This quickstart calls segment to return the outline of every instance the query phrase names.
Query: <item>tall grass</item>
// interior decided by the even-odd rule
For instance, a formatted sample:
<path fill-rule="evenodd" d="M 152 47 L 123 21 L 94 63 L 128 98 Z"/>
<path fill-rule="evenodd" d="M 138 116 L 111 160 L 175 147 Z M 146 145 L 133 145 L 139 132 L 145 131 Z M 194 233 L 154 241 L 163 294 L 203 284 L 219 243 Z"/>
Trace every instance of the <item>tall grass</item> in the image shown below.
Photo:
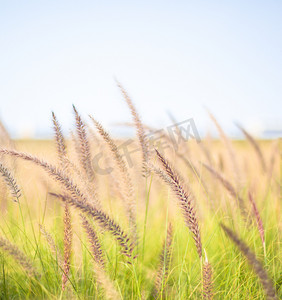
<path fill-rule="evenodd" d="M 138 138 L 129 148 L 134 167 L 129 166 L 119 146 L 123 141 L 113 139 L 100 123 L 91 117 L 96 133 L 88 126 L 74 106 L 75 129 L 73 133 L 73 143 L 64 138 L 60 124 L 53 112 L 52 117 L 55 137 L 52 149 L 51 142 L 12 142 L 4 129 L 1 140 L 10 140 L 0 148 L 0 167 L 2 192 L 5 186 L 10 192 L 5 199 L 7 203 L 0 213 L 0 299 L 6 299 L 215 299 L 277 299 L 282 296 L 281 257 L 280 191 L 277 184 L 279 180 L 278 151 L 268 142 L 258 142 L 243 131 L 250 144 L 245 142 L 235 143 L 226 136 L 216 119 L 210 115 L 220 133 L 223 145 L 213 140 L 201 148 L 190 140 L 175 149 L 167 135 L 158 136 L 159 144 L 164 141 L 169 147 L 163 151 L 155 145 L 156 149 L 151 149 L 146 135 L 148 126 L 143 125 L 135 107 L 124 88 L 118 84 L 132 115 Z M 105 163 L 113 171 L 108 174 L 96 173 L 93 159 L 100 150 L 105 160 L 99 161 L 100 168 Z M 19 159 L 16 170 L 13 165 L 15 159 Z M 257 156 L 262 167 L 256 166 Z M 49 184 L 42 186 L 42 178 Z M 44 160 L 40 158 L 41 152 L 45 153 Z M 271 157 L 268 167 L 266 157 Z M 236 156 L 236 162 L 232 161 L 231 156 Z M 33 154 L 25 152 L 28 147 Z M 250 160 L 249 166 L 243 163 Z M 234 175 L 235 183 L 231 182 Z"/>

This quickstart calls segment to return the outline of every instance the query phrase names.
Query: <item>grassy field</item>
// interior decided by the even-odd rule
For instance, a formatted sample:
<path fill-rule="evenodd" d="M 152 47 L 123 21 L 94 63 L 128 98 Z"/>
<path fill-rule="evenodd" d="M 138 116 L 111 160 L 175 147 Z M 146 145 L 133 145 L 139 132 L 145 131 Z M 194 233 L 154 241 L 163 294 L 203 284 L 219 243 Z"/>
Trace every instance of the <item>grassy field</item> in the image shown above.
<path fill-rule="evenodd" d="M 246 133 L 247 141 L 230 141 L 213 118 L 222 138 L 216 141 L 206 136 L 199 144 L 194 139 L 178 142 L 176 150 L 166 136 L 156 138 L 154 144 L 150 144 L 134 107 L 129 103 L 137 131 L 137 137 L 128 149 L 133 152 L 128 158 L 116 145 L 123 145 L 127 141 L 112 140 L 95 120 L 89 120 L 87 127 L 75 109 L 76 125 L 71 139 L 66 141 L 62 137 L 58 121 L 53 117 L 55 138 L 51 141 L 11 141 L 7 135 L 3 135 L 1 147 L 10 151 L 0 150 L 1 173 L 0 236 L 0 299 L 217 299 L 277 299 L 282 296 L 281 240 L 281 151 L 279 141 L 255 141 Z M 109 168 L 105 175 L 97 168 L 98 164 L 102 170 Z"/>

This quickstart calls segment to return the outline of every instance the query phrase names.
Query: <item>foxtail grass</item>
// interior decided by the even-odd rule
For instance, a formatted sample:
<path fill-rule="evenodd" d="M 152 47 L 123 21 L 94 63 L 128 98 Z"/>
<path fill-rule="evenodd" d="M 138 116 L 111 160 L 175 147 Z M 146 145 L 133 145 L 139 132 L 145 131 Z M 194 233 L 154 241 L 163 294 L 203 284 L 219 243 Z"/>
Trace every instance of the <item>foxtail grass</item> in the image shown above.
<path fill-rule="evenodd" d="M 70 209 L 67 203 L 65 203 L 64 210 L 64 259 L 62 279 L 62 290 L 65 289 L 69 274 L 70 270 L 71 259 L 72 249 L 72 242 L 73 238 L 72 233 L 71 214 Z M 57 148 L 57 152 L 60 163 L 62 170 L 69 171 L 69 161 L 67 158 L 67 154 L 66 145 L 61 129 L 60 125 L 54 113 L 52 113 L 55 137 Z"/>
<path fill-rule="evenodd" d="M 278 139 L 274 142 L 270 157 L 270 159 L 268 167 L 268 176 L 270 180 L 273 174 L 273 171 L 275 164 L 276 157 L 279 152 L 279 141 Z"/>
<path fill-rule="evenodd" d="M 86 217 L 82 215 L 82 224 L 84 228 L 88 238 L 89 244 L 90 242 L 91 251 L 93 258 L 98 265 L 103 268 L 105 268 L 105 260 L 99 239 L 94 229 L 89 222 Z"/>
<path fill-rule="evenodd" d="M 55 197 L 68 204 L 78 209 L 83 213 L 87 214 L 92 217 L 100 225 L 102 229 L 104 229 L 110 233 L 114 236 L 121 247 L 121 251 L 128 259 L 132 259 L 132 252 L 134 248 L 134 244 L 128 236 L 115 221 L 110 218 L 107 214 L 101 211 L 94 208 L 89 204 L 78 201 L 74 198 L 64 195 L 54 193 L 50 193 L 50 195 Z"/>
<path fill-rule="evenodd" d="M 183 161 L 189 168 L 195 176 L 203 190 L 207 195 L 208 193 L 208 189 L 206 185 L 204 180 L 202 178 L 198 169 L 194 163 L 190 160 L 186 158 L 183 154 L 177 153 L 176 154 L 177 156 L 183 160 Z M 214 203 L 212 203 L 212 208 L 214 205 Z"/>
<path fill-rule="evenodd" d="M 182 210 L 183 216 L 186 224 L 190 230 L 194 239 L 198 254 L 201 260 L 202 254 L 202 246 L 200 232 L 199 228 L 198 219 L 194 205 L 193 201 L 193 197 L 191 191 L 190 193 L 185 190 L 183 186 L 184 186 L 180 177 L 172 168 L 167 160 L 160 154 L 158 150 L 156 150 L 157 156 L 161 163 L 163 167 L 165 174 L 161 175 L 161 171 L 157 174 L 162 177 L 175 193 L 179 201 L 180 206 Z"/>
<path fill-rule="evenodd" d="M 18 202 L 20 198 L 21 194 L 21 191 L 15 179 L 9 170 L 1 163 L 0 164 L 0 173 L 4 179 L 5 182 L 10 191 L 11 195 L 12 195 L 15 202 Z"/>
<path fill-rule="evenodd" d="M 63 169 L 68 166 L 67 153 L 65 140 L 62 133 L 61 127 L 58 121 L 54 112 L 52 112 L 52 119 L 54 132 L 55 134 L 55 138 L 57 150 L 57 155 L 59 159 L 60 164 Z"/>
<path fill-rule="evenodd" d="M 237 186 L 240 186 L 241 177 L 239 169 L 239 167 L 236 154 L 233 148 L 232 144 L 230 140 L 227 136 L 219 123 L 215 117 L 211 112 L 208 112 L 209 116 L 215 125 L 223 142 L 226 147 L 230 160 L 232 164 L 233 172 L 236 182 Z"/>
<path fill-rule="evenodd" d="M 235 200 L 237 203 L 240 210 L 242 216 L 245 221 L 247 221 L 248 217 L 245 202 L 238 194 L 236 190 L 231 183 L 218 172 L 216 170 L 209 166 L 203 163 L 203 166 L 220 182 L 229 193 Z"/>
<path fill-rule="evenodd" d="M 39 224 L 40 231 L 42 235 L 48 244 L 49 247 L 51 252 L 54 257 L 58 262 L 58 264 L 61 269 L 63 269 L 63 258 L 59 248 L 57 246 L 55 242 L 53 237 L 52 236 L 46 229 L 42 224 Z"/>
<path fill-rule="evenodd" d="M 222 224 L 221 225 L 221 226 L 227 235 L 234 243 L 238 248 L 240 251 L 246 258 L 256 274 L 259 278 L 263 287 L 265 294 L 266 298 L 270 300 L 278 300 L 274 286 L 267 273 L 263 267 L 262 263 L 257 259 L 255 255 L 247 245 L 229 228 Z"/>
<path fill-rule="evenodd" d="M 237 126 L 242 132 L 246 138 L 252 146 L 254 149 L 262 168 L 263 172 L 265 172 L 267 168 L 266 165 L 265 159 L 262 152 L 260 147 L 258 143 L 250 133 L 246 131 L 243 127 L 238 124 L 236 124 Z"/>
<path fill-rule="evenodd" d="M 64 202 L 65 202 L 81 210 L 81 211 L 91 215 L 97 220 L 102 227 L 110 232 L 116 238 L 123 249 L 123 253 L 128 257 L 131 257 L 131 253 L 133 249 L 132 241 L 128 247 L 129 238 L 120 227 L 120 226 L 113 221 L 109 216 L 100 210 L 97 209 L 92 206 L 84 195 L 80 190 L 77 185 L 74 184 L 70 178 L 66 176 L 63 172 L 58 169 L 50 164 L 28 154 L 23 153 L 11 150 L 0 149 L 0 153 L 11 155 L 25 160 L 30 161 L 43 168 L 45 171 L 65 188 L 72 197 L 67 196 L 52 194 Z"/>
<path fill-rule="evenodd" d="M 71 217 L 69 205 L 65 205 L 64 208 L 64 262 L 62 278 L 62 290 L 64 290 L 66 286 L 66 282 L 67 283 L 70 270 L 71 259 L 72 249 L 72 230 Z"/>
<path fill-rule="evenodd" d="M 264 255 L 266 256 L 266 252 L 265 237 L 264 228 L 262 220 L 258 209 L 255 201 L 250 191 L 248 194 L 248 197 L 251 204 L 253 215 L 254 218 L 256 222 L 260 237 L 263 247 L 264 251 Z"/>
<path fill-rule="evenodd" d="M 92 169 L 91 154 L 90 143 L 89 143 L 86 130 L 86 126 L 74 105 L 73 104 L 73 109 L 75 114 L 76 126 L 76 132 L 78 137 L 79 145 L 77 148 L 78 153 L 80 161 L 82 168 L 86 175 L 90 183 L 93 183 L 95 179 L 95 176 L 93 168 Z"/>
<path fill-rule="evenodd" d="M 161 252 L 159 265 L 155 280 L 154 288 L 153 291 L 153 295 L 154 299 L 158 299 L 160 296 L 161 298 L 165 297 L 165 293 L 168 275 L 172 257 L 172 249 L 173 233 L 173 229 L 171 223 L 169 223 L 167 230 L 166 238 L 163 244 L 162 252 Z"/>
<path fill-rule="evenodd" d="M 140 146 L 142 151 L 143 165 L 142 167 L 143 171 L 143 175 L 148 176 L 149 172 L 148 165 L 150 157 L 149 147 L 147 138 L 145 134 L 145 130 L 142 123 L 138 113 L 131 99 L 126 91 L 122 85 L 117 81 L 117 84 L 129 108 L 137 131 L 137 134 Z"/>
<path fill-rule="evenodd" d="M 100 123 L 95 120 L 91 115 L 90 117 L 97 129 L 100 135 L 108 147 L 114 161 L 115 161 L 119 174 L 118 178 L 120 183 L 121 189 L 121 194 L 125 203 L 125 207 L 127 212 L 128 217 L 130 226 L 132 229 L 134 239 L 138 238 L 137 237 L 136 210 L 136 205 L 132 183 L 127 166 L 117 146 L 113 140 Z"/>
<path fill-rule="evenodd" d="M 2 145 L 6 145 L 6 146 L 11 148 L 13 149 L 15 148 L 15 144 L 13 140 L 12 140 L 8 131 L 2 122 L 0 120 L 0 144 Z"/>
<path fill-rule="evenodd" d="M 29 154 L 23 153 L 24 152 L 19 152 L 14 150 L 0 149 L 0 153 L 8 155 L 28 161 L 32 162 L 45 170 L 56 182 L 60 183 L 62 187 L 66 190 L 75 198 L 79 201 L 85 202 L 88 200 L 87 199 L 70 177 L 67 176 L 64 171 L 56 167 L 49 163 Z"/>
<path fill-rule="evenodd" d="M 212 269 L 211 265 L 208 260 L 206 253 L 205 254 L 205 260 L 203 263 L 203 297 L 205 300 L 209 300 L 213 299 L 213 286 L 212 273 Z"/>
<path fill-rule="evenodd" d="M 0 249 L 1 249 L 6 253 L 13 257 L 15 261 L 17 261 L 29 275 L 30 276 L 39 276 L 38 272 L 36 270 L 32 264 L 29 258 L 15 245 L 11 243 L 8 240 L 1 237 L 0 238 Z"/>
<path fill-rule="evenodd" d="M 101 246 L 99 239 L 93 227 L 89 222 L 86 217 L 82 216 L 82 224 L 84 228 L 87 235 L 90 246 L 91 252 L 93 259 L 94 267 L 94 271 L 97 283 L 102 287 L 104 294 L 105 299 L 110 299 L 114 300 L 117 299 L 121 299 L 120 295 L 116 289 L 115 285 L 107 273 L 105 269 L 106 262 L 105 260 L 104 253 Z"/>

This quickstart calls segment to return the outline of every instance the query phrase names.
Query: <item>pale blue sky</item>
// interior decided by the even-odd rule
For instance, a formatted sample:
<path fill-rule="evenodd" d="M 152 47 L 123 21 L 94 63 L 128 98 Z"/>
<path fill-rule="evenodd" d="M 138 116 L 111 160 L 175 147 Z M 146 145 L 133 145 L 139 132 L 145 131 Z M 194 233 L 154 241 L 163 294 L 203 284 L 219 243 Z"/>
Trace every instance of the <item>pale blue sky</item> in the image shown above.
<path fill-rule="evenodd" d="M 55 111 L 66 132 L 73 125 L 71 104 L 74 103 L 85 118 L 90 113 L 108 127 L 113 122 L 124 122 L 132 120 L 115 84 L 114 76 L 125 86 L 137 107 L 144 122 L 160 128 L 170 124 L 166 111 L 171 111 L 176 118 L 181 121 L 192 117 L 201 132 L 213 128 L 204 107 L 212 111 L 229 134 L 237 133 L 234 121 L 239 122 L 253 133 L 258 129 L 282 129 L 281 114 L 282 72 L 282 1 L 58 1 L 26 1 L 0 0 L 0 117 L 14 137 L 31 130 L 38 136 L 51 135 L 51 110 Z"/>

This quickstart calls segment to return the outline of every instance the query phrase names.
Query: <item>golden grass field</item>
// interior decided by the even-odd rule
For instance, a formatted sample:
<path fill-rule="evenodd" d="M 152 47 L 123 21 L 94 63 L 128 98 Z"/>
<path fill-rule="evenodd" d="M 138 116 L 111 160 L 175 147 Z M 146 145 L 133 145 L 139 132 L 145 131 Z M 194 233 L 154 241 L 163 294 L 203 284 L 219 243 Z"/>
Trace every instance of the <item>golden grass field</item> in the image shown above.
<path fill-rule="evenodd" d="M 151 145 L 146 139 L 147 127 L 143 126 L 130 99 L 126 99 L 133 117 L 133 121 L 137 129 L 137 137 L 128 149 L 137 151 L 130 155 L 132 166 L 117 146 L 127 141 L 112 139 L 95 120 L 81 118 L 78 111 L 74 109 L 76 119 L 72 137 L 64 141 L 57 119 L 53 115 L 54 129 L 54 140 L 10 140 L 7 134 L 2 133 L 0 156 L 1 167 L 0 242 L 0 299 L 268 299 L 277 299 L 282 296 L 281 239 L 281 146 L 278 140 L 256 141 L 246 134 L 247 140 L 237 141 L 229 140 L 216 120 L 212 118 L 221 138 L 216 140 L 206 135 L 199 144 L 192 138 L 177 144 L 178 148 L 174 149 L 167 136 L 160 137 Z M 100 174 L 95 167 L 94 157 L 101 152 L 102 157 L 98 164 L 103 168 L 112 168 L 108 174 Z"/>

